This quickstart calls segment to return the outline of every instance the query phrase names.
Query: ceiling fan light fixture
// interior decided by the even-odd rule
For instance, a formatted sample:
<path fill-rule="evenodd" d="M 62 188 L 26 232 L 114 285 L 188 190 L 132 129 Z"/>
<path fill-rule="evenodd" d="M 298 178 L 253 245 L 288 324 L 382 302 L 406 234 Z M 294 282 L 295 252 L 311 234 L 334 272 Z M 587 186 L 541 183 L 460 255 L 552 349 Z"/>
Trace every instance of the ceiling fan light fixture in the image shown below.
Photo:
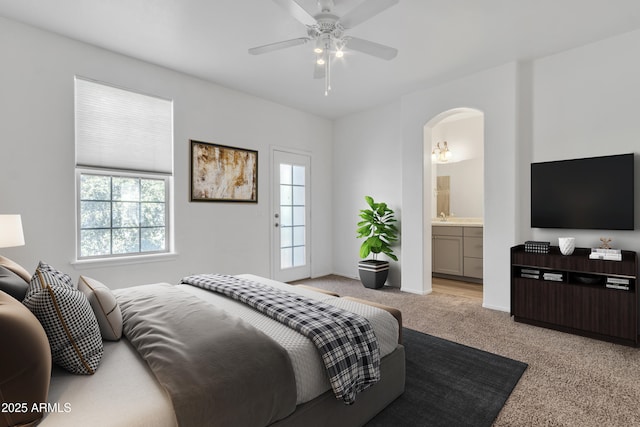
<path fill-rule="evenodd" d="M 345 30 L 349 30 L 396 4 L 400 0 L 373 0 L 363 1 L 344 15 L 340 16 L 334 13 L 335 0 L 316 0 L 320 13 L 313 14 L 300 4 L 302 0 L 272 0 L 285 9 L 296 19 L 306 27 L 307 36 L 269 44 L 248 49 L 250 54 L 256 55 L 303 44 L 313 41 L 313 51 L 316 56 L 316 62 L 314 70 L 314 78 L 325 78 L 325 95 L 328 95 L 331 89 L 331 61 L 344 57 L 344 49 L 348 44 L 349 51 L 356 51 L 387 60 L 394 59 L 399 51 L 395 49 L 381 44 L 351 36 L 345 34 Z"/>
<path fill-rule="evenodd" d="M 314 53 L 318 54 L 322 54 L 324 51 L 323 45 L 322 44 L 322 40 L 318 39 L 316 39 L 316 41 L 314 49 Z"/>

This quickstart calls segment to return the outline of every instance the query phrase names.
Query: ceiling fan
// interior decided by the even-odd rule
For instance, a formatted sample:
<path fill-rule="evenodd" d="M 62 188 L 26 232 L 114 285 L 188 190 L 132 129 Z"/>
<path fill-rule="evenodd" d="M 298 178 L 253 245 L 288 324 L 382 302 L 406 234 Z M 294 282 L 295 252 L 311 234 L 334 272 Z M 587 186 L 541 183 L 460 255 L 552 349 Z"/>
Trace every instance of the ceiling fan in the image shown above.
<path fill-rule="evenodd" d="M 351 29 L 399 2 L 399 0 L 366 0 L 341 17 L 333 13 L 334 5 L 334 0 L 317 0 L 319 11 L 313 15 L 294 0 L 272 0 L 286 10 L 307 28 L 307 36 L 250 48 L 248 52 L 254 55 L 262 54 L 286 48 L 313 42 L 316 59 L 314 78 L 325 78 L 325 96 L 331 91 L 330 80 L 330 67 L 332 58 L 341 58 L 344 54 L 344 48 L 354 50 L 387 60 L 395 58 L 398 53 L 397 49 L 370 41 L 351 36 L 345 34 L 345 30 Z"/>

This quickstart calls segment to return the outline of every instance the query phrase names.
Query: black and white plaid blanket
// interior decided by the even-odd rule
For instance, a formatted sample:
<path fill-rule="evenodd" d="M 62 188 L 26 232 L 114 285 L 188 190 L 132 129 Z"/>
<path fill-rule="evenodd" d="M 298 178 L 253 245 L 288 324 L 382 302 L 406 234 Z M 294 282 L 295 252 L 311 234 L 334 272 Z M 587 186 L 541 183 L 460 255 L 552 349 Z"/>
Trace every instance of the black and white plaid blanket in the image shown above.
<path fill-rule="evenodd" d="M 222 294 L 244 303 L 266 315 L 290 327 L 309 338 L 319 350 L 330 380 L 330 384 L 337 399 L 341 399 L 347 404 L 353 404 L 358 393 L 380 380 L 380 354 L 376 337 L 368 320 L 361 316 L 334 306 L 258 283 L 236 277 L 214 274 L 190 275 L 182 279 L 181 283 L 195 286 Z"/>

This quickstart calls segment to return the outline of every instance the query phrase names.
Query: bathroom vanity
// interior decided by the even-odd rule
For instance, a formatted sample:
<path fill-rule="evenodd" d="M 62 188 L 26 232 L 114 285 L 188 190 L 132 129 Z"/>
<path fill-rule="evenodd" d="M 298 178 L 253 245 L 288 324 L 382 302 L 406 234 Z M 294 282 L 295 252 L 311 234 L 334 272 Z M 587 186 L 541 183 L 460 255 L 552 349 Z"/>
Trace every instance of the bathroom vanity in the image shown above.
<path fill-rule="evenodd" d="M 438 219 L 432 221 L 432 270 L 433 276 L 478 283 L 482 283 L 483 273 L 483 224 L 481 219 L 471 218 L 449 218 L 445 221 Z"/>

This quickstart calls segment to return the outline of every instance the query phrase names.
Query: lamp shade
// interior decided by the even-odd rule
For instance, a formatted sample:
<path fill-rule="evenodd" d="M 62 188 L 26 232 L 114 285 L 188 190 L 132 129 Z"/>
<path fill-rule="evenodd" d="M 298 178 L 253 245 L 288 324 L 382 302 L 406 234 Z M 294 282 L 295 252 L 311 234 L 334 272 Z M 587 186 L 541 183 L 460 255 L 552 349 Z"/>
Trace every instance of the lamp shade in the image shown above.
<path fill-rule="evenodd" d="M 21 246 L 25 244 L 21 219 L 21 215 L 0 215 L 0 248 L 12 247 L 17 246 Z"/>

